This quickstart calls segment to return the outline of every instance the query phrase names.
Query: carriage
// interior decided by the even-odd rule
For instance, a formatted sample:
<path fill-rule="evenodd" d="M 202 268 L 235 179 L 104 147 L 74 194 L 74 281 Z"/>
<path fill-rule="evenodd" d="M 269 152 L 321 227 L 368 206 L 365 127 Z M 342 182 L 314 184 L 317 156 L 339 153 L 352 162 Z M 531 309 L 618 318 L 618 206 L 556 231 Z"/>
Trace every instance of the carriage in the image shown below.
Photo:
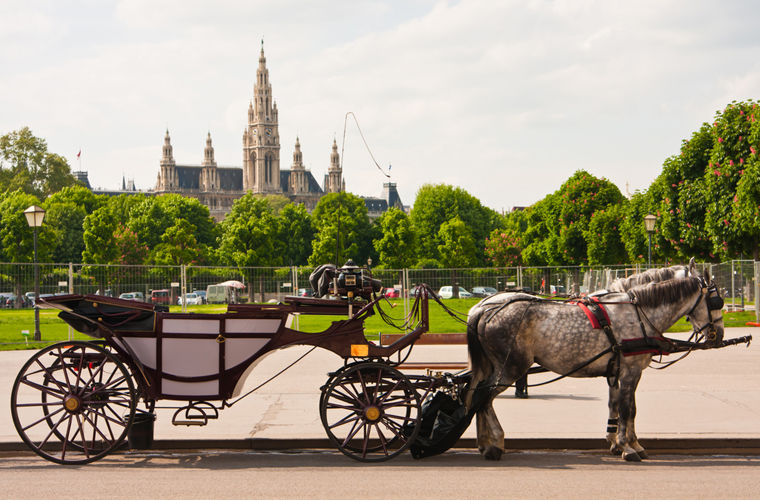
<path fill-rule="evenodd" d="M 403 326 L 410 331 L 392 345 L 382 346 L 366 339 L 363 324 L 369 316 L 378 312 L 392 322 L 378 305 L 383 298 L 380 284 L 367 269 L 352 266 L 320 268 L 320 277 L 313 283 L 331 298 L 289 297 L 277 304 L 231 304 L 223 314 L 171 313 L 167 306 L 146 304 L 95 295 L 64 295 L 45 298 L 46 305 L 60 309 L 59 317 L 95 340 L 61 342 L 38 351 L 22 367 L 12 388 L 11 409 L 14 424 L 23 441 L 42 458 L 61 464 L 84 464 L 99 459 L 125 445 L 125 438 L 132 447 L 150 447 L 156 410 L 167 400 L 175 411 L 171 422 L 177 425 L 203 425 L 250 392 L 242 393 L 247 377 L 265 355 L 288 346 L 303 345 L 324 348 L 343 358 L 345 364 L 330 374 L 321 389 L 319 415 L 330 441 L 344 454 L 359 461 L 385 461 L 416 445 L 417 456 L 421 455 L 422 402 L 444 392 L 450 400 L 458 399 L 467 381 L 466 375 L 405 375 L 396 368 L 415 342 L 428 328 L 428 289 L 422 285 Z M 293 330 L 293 317 L 306 314 L 347 316 L 317 334 Z"/>

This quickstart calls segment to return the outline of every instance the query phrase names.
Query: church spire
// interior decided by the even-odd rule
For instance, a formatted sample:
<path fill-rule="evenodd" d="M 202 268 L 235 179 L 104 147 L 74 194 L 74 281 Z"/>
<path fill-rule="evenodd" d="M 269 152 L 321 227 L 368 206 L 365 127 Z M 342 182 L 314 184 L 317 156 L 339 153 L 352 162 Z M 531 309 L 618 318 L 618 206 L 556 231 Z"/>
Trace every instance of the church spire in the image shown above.
<path fill-rule="evenodd" d="M 211 166 L 215 167 L 216 163 L 214 157 L 214 149 L 212 145 L 212 140 L 210 134 L 209 130 L 206 141 L 206 146 L 204 152 L 204 158 L 201 166 Z"/>
<path fill-rule="evenodd" d="M 170 141 L 170 137 L 169 132 L 167 127 L 164 140 L 164 144 L 162 150 L 163 154 L 162 155 L 161 165 L 174 166 L 175 164 L 173 157 L 173 149 Z"/>

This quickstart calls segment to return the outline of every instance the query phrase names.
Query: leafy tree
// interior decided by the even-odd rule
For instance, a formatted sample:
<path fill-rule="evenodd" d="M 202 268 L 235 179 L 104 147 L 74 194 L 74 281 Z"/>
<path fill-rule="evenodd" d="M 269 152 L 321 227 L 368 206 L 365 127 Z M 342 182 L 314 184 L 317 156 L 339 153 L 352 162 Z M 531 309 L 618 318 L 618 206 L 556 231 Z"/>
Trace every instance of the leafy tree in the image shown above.
<path fill-rule="evenodd" d="M 115 243 L 114 235 L 120 223 L 112 208 L 108 204 L 97 209 L 85 218 L 83 228 L 83 237 L 85 249 L 82 254 L 83 262 L 91 264 L 110 264 L 116 262 L 120 255 Z"/>
<path fill-rule="evenodd" d="M 248 193 L 234 203 L 231 211 L 221 224 L 221 235 L 219 240 L 218 253 L 220 259 L 225 262 L 239 267 L 268 266 L 275 266 L 282 265 L 282 256 L 277 250 L 275 243 L 278 231 L 277 221 L 266 200 Z"/>
<path fill-rule="evenodd" d="M 443 243 L 439 238 L 440 229 L 443 224 L 457 217 L 471 230 L 475 247 L 475 265 L 481 265 L 485 263 L 485 240 L 492 230 L 499 226 L 501 222 L 499 215 L 492 210 L 482 205 L 479 200 L 460 188 L 444 184 L 436 185 L 427 184 L 421 187 L 418 192 L 410 217 L 414 231 L 418 237 L 419 253 L 420 258 L 426 258 L 439 259 L 439 246 Z"/>
<path fill-rule="evenodd" d="M 281 252 L 283 256 L 283 264 L 294 265 L 306 265 L 311 251 L 311 246 L 314 236 L 314 232 L 311 221 L 311 216 L 302 204 L 297 204 L 291 203 L 286 205 L 280 210 L 277 222 L 279 227 L 277 240 L 282 246 Z"/>
<path fill-rule="evenodd" d="M 0 189 L 7 191 L 14 191 L 18 189 L 42 199 L 66 186 L 72 186 L 76 184 L 75 178 L 71 175 L 69 166 L 66 160 L 58 154 L 48 152 L 47 145 L 45 140 L 34 136 L 28 126 L 19 130 L 14 131 L 0 137 Z"/>
<path fill-rule="evenodd" d="M 495 229 L 486 241 L 485 251 L 490 262 L 497 267 L 510 267 L 520 265 L 521 261 L 521 248 L 519 235 L 511 231 L 505 230 Z"/>
<path fill-rule="evenodd" d="M 329 193 L 319 201 L 312 214 L 312 223 L 315 230 L 315 236 L 312 242 L 312 253 L 308 260 L 310 265 L 315 266 L 330 262 L 334 262 L 336 258 L 336 248 L 339 244 L 338 253 L 341 261 L 352 259 L 358 264 L 375 254 L 372 244 L 372 229 L 369 222 L 367 207 L 363 199 L 349 193 Z M 344 263 L 337 262 L 337 266 Z"/>
<path fill-rule="evenodd" d="M 625 246 L 620 235 L 620 226 L 625 214 L 625 203 L 623 202 L 597 211 L 592 215 L 586 235 L 588 254 L 588 261 L 590 265 L 613 264 L 621 264 L 626 262 L 627 255 Z"/>
<path fill-rule="evenodd" d="M 215 244 L 218 234 L 216 225 L 210 216 L 208 208 L 195 198 L 185 197 L 178 194 L 168 194 L 155 197 L 146 196 L 140 198 L 124 211 L 128 213 L 126 224 L 138 235 L 140 241 L 150 248 L 156 248 L 161 242 L 161 237 L 168 228 L 174 226 L 177 220 L 184 219 L 196 228 L 195 237 L 200 245 L 211 246 Z"/>
<path fill-rule="evenodd" d="M 444 267 L 453 268 L 473 267 L 477 261 L 475 243 L 472 230 L 458 217 L 454 218 L 442 224 L 439 230 L 438 238 L 441 243 L 438 247 L 438 252 L 440 256 L 441 262 Z"/>
<path fill-rule="evenodd" d="M 116 259 L 114 264 L 125 265 L 138 265 L 143 264 L 146 259 L 148 252 L 148 247 L 140 243 L 136 234 L 130 229 L 122 224 L 119 224 L 113 234 L 113 240 L 116 252 Z"/>
<path fill-rule="evenodd" d="M 378 223 L 382 237 L 374 241 L 374 247 L 379 256 L 381 266 L 386 268 L 401 269 L 414 265 L 415 260 L 416 236 L 408 216 L 401 210 L 397 208 L 391 208 L 378 219 Z"/>
<path fill-rule="evenodd" d="M 0 255 L 4 262 L 34 262 L 34 230 L 28 224 L 26 217 L 23 212 L 31 205 L 39 205 L 39 201 L 35 196 L 16 190 L 17 191 L 2 194 L 0 198 Z M 37 229 L 38 241 L 37 239 L 38 262 L 49 262 L 50 253 L 55 241 L 55 235 L 51 225 L 43 223 L 41 227 Z M 30 287 L 34 284 L 29 282 L 25 283 L 23 273 L 17 273 L 14 285 L 16 296 L 20 298 L 24 292 L 24 286 Z M 21 301 L 17 299 L 16 307 L 21 307 Z"/>
<path fill-rule="evenodd" d="M 632 263 L 644 263 L 647 261 L 648 248 L 648 235 L 645 230 L 644 223 L 644 217 L 650 213 L 656 212 L 651 207 L 653 203 L 648 193 L 636 192 L 625 206 L 623 219 L 620 224 L 620 234 L 627 256 L 627 262 Z M 657 257 L 655 248 L 653 248 L 653 260 Z"/>
<path fill-rule="evenodd" d="M 83 228 L 85 217 L 107 202 L 107 198 L 102 195 L 96 195 L 83 186 L 77 185 L 65 187 L 60 191 L 49 196 L 45 202 L 46 213 L 46 221 L 54 230 L 56 234 L 56 243 L 52 253 L 52 259 L 56 262 L 81 262 L 84 249 Z"/>
<path fill-rule="evenodd" d="M 198 263 L 204 258 L 204 249 L 198 243 L 195 236 L 196 228 L 185 219 L 179 219 L 174 226 L 168 227 L 161 237 L 161 243 L 153 250 L 152 259 L 156 264 L 177 266 Z"/>

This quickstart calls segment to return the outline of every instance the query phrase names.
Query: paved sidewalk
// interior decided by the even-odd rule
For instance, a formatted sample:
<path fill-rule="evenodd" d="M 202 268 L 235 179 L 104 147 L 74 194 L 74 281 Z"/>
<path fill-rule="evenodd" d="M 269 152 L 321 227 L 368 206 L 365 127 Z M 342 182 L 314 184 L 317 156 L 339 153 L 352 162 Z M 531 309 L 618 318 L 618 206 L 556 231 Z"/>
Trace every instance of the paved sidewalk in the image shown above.
<path fill-rule="evenodd" d="M 737 440 L 760 439 L 760 350 L 755 344 L 747 348 L 742 345 L 695 353 L 664 371 L 646 370 L 637 392 L 637 433 L 642 440 L 651 439 Z M 171 424 L 172 409 L 159 409 L 155 433 L 155 440 L 242 440 L 251 439 L 292 440 L 324 440 L 326 436 L 320 420 L 318 408 L 319 388 L 327 378 L 327 373 L 341 366 L 341 359 L 329 352 L 316 349 L 295 366 L 259 390 L 228 409 L 221 411 L 219 419 L 204 427 L 176 427 Z M 549 385 L 529 389 L 530 399 L 515 399 L 511 388 L 496 399 L 495 408 L 508 439 L 530 440 L 599 439 L 604 437 L 607 417 L 607 387 L 605 379 L 578 379 L 568 378 Z M 13 426 L 8 405 L 12 385 L 21 366 L 32 355 L 31 351 L 0 351 L 0 400 L 7 402 L 0 414 L 0 449 L 14 449 L 13 443 L 21 442 Z M 294 347 L 270 354 L 254 369 L 245 386 L 250 389 L 267 379 L 306 351 L 305 347 Z M 461 361 L 466 359 L 466 346 L 421 346 L 414 348 L 410 361 Z M 760 333 L 758 328 L 734 328 L 726 331 L 726 338 Z M 551 374 L 539 374 L 530 377 L 529 384 L 547 380 Z M 475 428 L 472 424 L 463 437 L 475 438 Z M 165 406 L 174 404 L 169 401 L 160 401 Z M 202 441 L 192 446 L 204 446 Z"/>

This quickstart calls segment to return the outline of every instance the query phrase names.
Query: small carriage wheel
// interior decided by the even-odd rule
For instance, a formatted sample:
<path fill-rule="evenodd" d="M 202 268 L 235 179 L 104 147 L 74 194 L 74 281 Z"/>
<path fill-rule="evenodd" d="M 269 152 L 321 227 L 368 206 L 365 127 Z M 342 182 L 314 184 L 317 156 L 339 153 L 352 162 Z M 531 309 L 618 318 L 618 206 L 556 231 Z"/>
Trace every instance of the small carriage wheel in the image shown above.
<path fill-rule="evenodd" d="M 341 452 L 354 459 L 366 462 L 377 462 L 390 459 L 406 450 L 415 439 L 419 431 L 420 409 L 420 398 L 415 388 L 401 372 L 384 363 L 376 362 L 366 362 L 357 364 L 334 375 L 331 382 L 322 395 L 320 406 L 320 416 L 328 437 Z"/>
<path fill-rule="evenodd" d="M 11 395 L 11 412 L 15 427 L 21 438 L 35 453 L 48 460 L 62 464 L 85 464 L 101 458 L 119 446 L 123 441 L 133 421 L 136 403 L 136 392 L 130 371 L 111 353 L 97 344 L 73 341 L 55 344 L 41 350 L 31 357 L 21 369 L 14 383 Z"/>

